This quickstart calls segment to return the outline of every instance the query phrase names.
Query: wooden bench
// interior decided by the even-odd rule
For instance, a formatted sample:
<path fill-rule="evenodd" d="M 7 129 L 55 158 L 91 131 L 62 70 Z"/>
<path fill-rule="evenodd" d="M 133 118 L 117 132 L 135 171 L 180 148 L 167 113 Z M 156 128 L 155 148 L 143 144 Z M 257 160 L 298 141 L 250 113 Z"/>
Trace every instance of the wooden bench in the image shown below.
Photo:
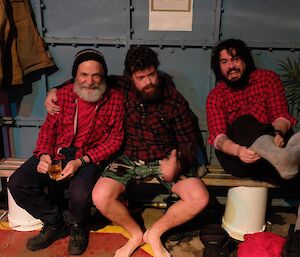
<path fill-rule="evenodd" d="M 7 158 L 5 159 L 1 159 L 0 162 L 0 177 L 10 177 L 16 169 L 20 167 L 27 159 L 21 158 Z"/>
<path fill-rule="evenodd" d="M 202 179 L 206 186 L 213 186 L 234 187 L 238 186 L 253 187 L 259 187 L 272 188 L 276 188 L 276 186 L 267 182 L 260 181 L 254 180 L 250 178 L 243 178 L 235 177 L 230 174 L 225 172 L 220 166 L 216 165 L 211 165 L 206 167 L 208 171 L 202 178 Z"/>
<path fill-rule="evenodd" d="M 253 180 L 249 178 L 241 178 L 235 177 L 225 172 L 220 166 L 215 165 L 211 165 L 206 167 L 208 172 L 201 178 L 206 186 L 212 186 L 231 187 L 240 186 L 255 187 L 259 187 L 274 188 L 277 187 L 267 182 L 257 181 Z M 23 158 L 8 158 L 0 160 L 0 177 L 10 177 L 14 171 L 24 163 L 27 160 Z M 155 180 L 151 180 L 150 183 L 159 183 Z"/>
<path fill-rule="evenodd" d="M 203 176 L 201 178 L 204 183 L 207 187 L 216 187 L 221 189 L 226 188 L 236 187 L 238 186 L 253 187 L 276 188 L 276 186 L 266 182 L 258 181 L 253 180 L 249 178 L 241 178 L 235 177 L 225 172 L 220 166 L 215 165 L 206 166 L 207 173 Z M 8 158 L 0 160 L 0 177 L 10 177 L 16 169 L 22 165 L 27 159 L 21 158 Z M 143 207 L 158 208 L 167 208 L 167 201 L 168 195 L 161 194 L 157 197 L 154 201 L 146 203 L 142 202 Z M 149 184 L 155 184 L 159 183 L 155 178 L 147 182 Z"/>

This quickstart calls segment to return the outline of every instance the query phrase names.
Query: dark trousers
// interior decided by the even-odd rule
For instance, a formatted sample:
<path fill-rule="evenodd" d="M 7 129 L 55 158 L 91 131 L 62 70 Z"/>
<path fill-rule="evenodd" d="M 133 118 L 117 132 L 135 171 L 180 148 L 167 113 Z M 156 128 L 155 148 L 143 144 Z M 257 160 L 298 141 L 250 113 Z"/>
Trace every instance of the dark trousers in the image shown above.
<path fill-rule="evenodd" d="M 26 210 L 34 217 L 40 219 L 44 222 L 53 224 L 62 219 L 64 211 L 67 211 L 73 222 L 83 223 L 88 216 L 92 204 L 91 197 L 91 193 L 100 173 L 99 167 L 93 164 L 89 164 L 77 170 L 73 177 L 60 181 L 51 180 L 48 175 L 37 172 L 37 166 L 39 161 L 34 155 L 21 166 L 21 167 L 16 170 L 10 178 L 8 183 L 8 187 L 16 203 L 21 207 Z"/>
<path fill-rule="evenodd" d="M 262 158 L 254 163 L 248 164 L 243 162 L 237 157 L 226 154 L 222 151 L 216 150 L 215 152 L 220 164 L 225 171 L 230 173 L 235 176 L 240 177 L 250 177 L 254 179 L 274 183 L 280 186 L 285 186 L 288 184 L 293 183 L 294 180 L 286 181 L 281 178 L 276 170 L 269 162 Z M 233 141 L 243 146 L 250 147 L 257 138 L 265 134 L 274 135 L 274 127 L 270 124 L 264 124 L 260 123 L 257 119 L 250 115 L 246 115 L 238 118 L 229 126 L 228 131 L 228 137 Z M 292 131 L 289 131 L 285 140 L 286 142 L 292 134 Z"/>

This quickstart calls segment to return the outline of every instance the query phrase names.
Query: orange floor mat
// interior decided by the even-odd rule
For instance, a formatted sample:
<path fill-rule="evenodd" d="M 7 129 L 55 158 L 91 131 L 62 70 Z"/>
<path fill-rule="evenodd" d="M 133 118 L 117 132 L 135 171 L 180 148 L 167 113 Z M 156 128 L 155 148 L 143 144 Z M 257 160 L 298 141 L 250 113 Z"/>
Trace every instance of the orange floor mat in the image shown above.
<path fill-rule="evenodd" d="M 29 251 L 26 247 L 26 242 L 28 238 L 38 233 L 37 231 L 29 232 L 22 232 L 9 229 L 0 229 L 0 256 L 3 257 L 64 257 L 69 256 L 67 251 L 68 245 L 68 237 L 64 239 L 56 241 L 46 249 L 40 250 L 35 252 Z M 91 232 L 88 247 L 84 254 L 80 256 L 87 257 L 112 257 L 117 249 L 126 243 L 127 239 L 122 230 L 116 226 L 107 226 L 107 227 L 96 232 Z M 151 257 L 151 250 L 149 246 L 145 245 L 134 252 L 133 257 Z"/>

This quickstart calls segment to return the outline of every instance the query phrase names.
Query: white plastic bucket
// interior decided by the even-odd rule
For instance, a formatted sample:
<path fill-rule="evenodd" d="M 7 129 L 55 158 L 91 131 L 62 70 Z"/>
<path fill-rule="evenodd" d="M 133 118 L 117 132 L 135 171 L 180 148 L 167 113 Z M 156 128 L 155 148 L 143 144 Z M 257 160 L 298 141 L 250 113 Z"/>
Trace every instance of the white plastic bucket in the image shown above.
<path fill-rule="evenodd" d="M 17 205 L 12 196 L 8 188 L 7 187 L 8 199 L 8 221 L 11 228 L 18 231 L 30 231 L 38 229 L 42 227 L 42 221 L 38 219 L 35 218 L 31 215 L 25 210 Z"/>
<path fill-rule="evenodd" d="M 242 241 L 244 241 L 244 235 L 253 233 L 257 232 L 261 232 L 265 230 L 265 220 L 267 201 L 267 195 L 268 189 L 263 187 L 234 187 L 228 190 L 227 200 L 225 208 L 225 212 L 222 221 L 222 226 L 228 233 L 232 238 Z"/>

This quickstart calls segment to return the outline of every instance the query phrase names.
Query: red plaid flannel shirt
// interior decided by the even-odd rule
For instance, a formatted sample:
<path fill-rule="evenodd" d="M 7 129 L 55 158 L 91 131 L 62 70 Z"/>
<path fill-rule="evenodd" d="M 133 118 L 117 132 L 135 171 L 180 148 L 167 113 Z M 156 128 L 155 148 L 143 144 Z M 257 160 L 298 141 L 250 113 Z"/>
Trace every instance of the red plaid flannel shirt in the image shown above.
<path fill-rule="evenodd" d="M 98 164 L 103 160 L 107 159 L 121 147 L 124 134 L 123 126 L 124 110 L 124 97 L 121 91 L 116 89 L 108 88 L 103 98 L 99 101 L 93 124 L 90 129 L 90 133 L 87 134 L 85 143 L 76 153 L 76 158 L 84 155 L 88 155 L 93 163 Z M 44 123 L 40 130 L 34 154 L 39 157 L 42 154 L 50 154 L 54 159 L 57 155 L 57 150 L 60 148 L 70 147 L 72 144 L 75 136 L 74 133 L 74 122 L 76 107 L 76 100 L 78 97 L 73 91 L 73 84 L 71 83 L 57 90 L 58 105 L 60 106 L 60 113 L 53 115 L 48 114 Z"/>
<path fill-rule="evenodd" d="M 206 105 L 207 124 L 208 126 L 209 136 L 208 143 L 213 144 L 216 136 L 220 134 L 226 134 L 228 125 L 232 123 L 237 118 L 244 115 L 249 114 L 253 116 L 262 123 L 271 124 L 279 117 L 283 117 L 291 122 L 291 126 L 295 125 L 296 121 L 289 113 L 284 89 L 281 81 L 277 74 L 271 71 L 257 69 L 251 73 L 248 86 L 241 90 L 235 90 L 227 86 L 223 81 L 217 84 L 215 88 L 211 90 L 207 98 Z"/>
<path fill-rule="evenodd" d="M 137 94 L 134 86 L 130 84 L 130 80 L 125 81 L 123 87 L 127 90 L 125 100 L 126 115 L 124 120 L 126 133 L 125 153 L 130 159 L 141 160 L 148 162 L 165 158 L 169 155 L 172 149 L 176 149 L 182 152 L 181 160 L 185 167 L 193 165 L 196 158 L 197 140 L 197 134 L 192 116 L 189 107 L 188 103 L 180 93 L 176 89 L 170 76 L 164 73 L 159 72 L 159 81 L 163 91 L 163 95 L 161 99 L 156 102 L 148 103 L 143 101 Z"/>

